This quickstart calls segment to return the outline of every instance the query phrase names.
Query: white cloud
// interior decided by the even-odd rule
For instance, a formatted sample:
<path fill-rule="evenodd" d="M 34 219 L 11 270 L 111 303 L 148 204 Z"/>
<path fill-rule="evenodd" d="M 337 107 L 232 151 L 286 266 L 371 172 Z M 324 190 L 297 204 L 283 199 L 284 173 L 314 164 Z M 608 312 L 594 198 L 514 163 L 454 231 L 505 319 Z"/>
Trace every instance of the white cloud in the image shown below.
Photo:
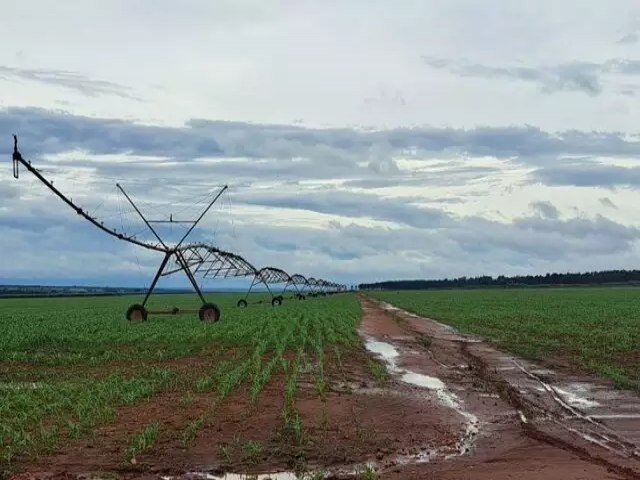
<path fill-rule="evenodd" d="M 23 153 L 87 208 L 118 217 L 120 206 L 112 198 L 114 181 L 129 182 L 138 198 L 163 207 L 222 182 L 231 184 L 232 209 L 218 210 L 205 225 L 204 239 L 216 229 L 215 241 L 259 264 L 276 264 L 302 273 L 341 277 L 349 281 L 507 273 L 540 273 L 557 270 L 636 266 L 640 259 L 636 243 L 640 207 L 636 208 L 640 112 L 637 103 L 637 7 L 634 0 L 485 2 L 468 1 L 395 3 L 380 0 L 347 2 L 193 1 L 178 6 L 171 2 L 95 3 L 73 0 L 61 4 L 30 0 L 0 3 L 5 21 L 0 35 L 0 130 L 8 136 L 0 143 L 0 154 L 10 156 L 10 133 L 19 133 Z M 145 279 L 155 261 L 92 230 L 24 174 L 18 183 L 11 179 L 8 161 L 0 174 L 0 249 L 17 253 L 0 266 L 0 278 L 6 278 Z M 135 223 L 129 212 L 120 228 L 133 229 Z M 425 67 L 424 55 L 436 68 Z"/>

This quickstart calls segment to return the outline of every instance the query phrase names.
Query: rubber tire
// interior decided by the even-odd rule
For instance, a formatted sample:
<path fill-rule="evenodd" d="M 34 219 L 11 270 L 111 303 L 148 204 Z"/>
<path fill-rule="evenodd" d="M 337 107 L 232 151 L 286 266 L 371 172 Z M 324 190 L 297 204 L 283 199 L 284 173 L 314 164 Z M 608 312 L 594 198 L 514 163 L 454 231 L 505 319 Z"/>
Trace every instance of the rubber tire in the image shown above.
<path fill-rule="evenodd" d="M 214 323 L 220 320 L 221 315 L 220 310 L 215 304 L 211 303 L 204 303 L 200 308 L 198 314 L 199 318 L 202 322 L 209 323 Z"/>
<path fill-rule="evenodd" d="M 271 303 L 273 307 L 274 306 L 278 306 L 282 304 L 283 297 L 282 296 L 278 296 L 273 298 Z"/>
<path fill-rule="evenodd" d="M 128 309 L 126 313 L 126 319 L 130 322 L 135 323 L 147 321 L 148 313 L 144 306 L 137 304 L 132 304 Z"/>
<path fill-rule="evenodd" d="M 247 304 L 246 300 L 242 299 L 240 299 L 237 303 L 237 307 L 243 308 L 247 307 L 248 304 Z"/>

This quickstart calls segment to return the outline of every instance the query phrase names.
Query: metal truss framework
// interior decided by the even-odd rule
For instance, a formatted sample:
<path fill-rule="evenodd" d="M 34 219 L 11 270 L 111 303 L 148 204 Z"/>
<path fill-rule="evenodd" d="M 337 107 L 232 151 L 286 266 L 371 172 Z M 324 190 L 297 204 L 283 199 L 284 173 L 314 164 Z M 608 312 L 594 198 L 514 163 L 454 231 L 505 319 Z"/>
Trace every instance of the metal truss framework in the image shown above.
<path fill-rule="evenodd" d="M 174 220 L 170 215 L 169 220 L 148 220 L 120 184 L 115 185 L 130 204 L 159 243 L 148 242 L 106 226 L 98 219 L 92 216 L 60 191 L 34 167 L 24 159 L 18 149 L 18 140 L 14 134 L 13 175 L 18 180 L 20 165 L 25 168 L 79 215 L 110 236 L 146 249 L 163 253 L 163 258 L 141 304 L 132 305 L 127 312 L 127 319 L 132 320 L 146 320 L 148 313 L 162 313 L 175 314 L 188 311 L 176 308 L 160 311 L 147 311 L 146 305 L 160 278 L 183 272 L 202 302 L 202 306 L 198 311 L 201 321 L 216 321 L 221 317 L 217 305 L 207 302 L 196 280 L 196 276 L 210 279 L 214 278 L 253 277 L 251 285 L 244 298 L 237 303 L 244 303 L 255 285 L 263 284 L 272 296 L 272 305 L 281 304 L 285 291 L 290 287 L 295 288 L 297 298 L 303 299 L 305 288 L 312 295 L 334 293 L 346 290 L 346 286 L 313 277 L 307 278 L 300 274 L 290 275 L 283 270 L 275 267 L 265 267 L 258 269 L 243 257 L 237 254 L 221 250 L 211 245 L 201 243 L 189 244 L 184 242 L 227 188 L 225 184 L 196 218 L 187 220 Z M 182 223 L 191 225 L 176 245 L 169 245 L 152 226 L 157 223 Z M 278 296 L 274 296 L 270 285 L 286 284 Z"/>
<path fill-rule="evenodd" d="M 247 299 L 252 290 L 256 285 L 261 284 L 265 286 L 271 297 L 271 303 L 273 306 L 280 305 L 284 298 L 284 294 L 288 287 L 293 286 L 298 289 L 292 281 L 292 277 L 282 269 L 274 267 L 264 267 L 255 271 L 252 282 L 243 299 L 239 300 L 237 304 L 239 307 L 247 306 Z M 274 294 L 272 285 L 278 285 L 279 284 L 286 284 L 279 294 Z"/>

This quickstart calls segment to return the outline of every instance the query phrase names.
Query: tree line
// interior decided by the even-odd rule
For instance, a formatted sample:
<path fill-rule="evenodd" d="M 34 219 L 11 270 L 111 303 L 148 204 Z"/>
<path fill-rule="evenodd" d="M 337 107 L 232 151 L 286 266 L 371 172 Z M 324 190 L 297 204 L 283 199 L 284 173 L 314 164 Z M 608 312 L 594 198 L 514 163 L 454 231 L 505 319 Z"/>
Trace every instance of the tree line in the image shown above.
<path fill-rule="evenodd" d="M 520 275 L 507 277 L 502 275 L 496 277 L 488 276 L 449 278 L 434 280 L 399 280 L 360 284 L 359 288 L 363 290 L 411 290 L 449 288 L 507 287 L 514 286 L 577 285 L 606 284 L 619 284 L 640 282 L 640 270 L 608 270 L 606 271 L 599 271 L 576 273 L 548 273 L 544 275 Z"/>

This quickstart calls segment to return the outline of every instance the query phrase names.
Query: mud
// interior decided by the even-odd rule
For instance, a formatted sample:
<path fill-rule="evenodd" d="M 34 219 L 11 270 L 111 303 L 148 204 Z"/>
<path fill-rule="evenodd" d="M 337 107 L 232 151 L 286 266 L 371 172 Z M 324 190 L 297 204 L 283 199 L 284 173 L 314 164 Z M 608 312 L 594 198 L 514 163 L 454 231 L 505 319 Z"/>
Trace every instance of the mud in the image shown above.
<path fill-rule="evenodd" d="M 325 373 L 329 387 L 323 394 L 318 391 L 312 370 L 302 373 L 294 407 L 304 423 L 299 437 L 283 427 L 284 377 L 276 374 L 253 405 L 242 387 L 223 402 L 217 401 L 215 393 L 197 393 L 188 405 L 181 401 L 183 392 L 172 392 L 154 397 L 142 404 L 121 409 L 115 422 L 100 427 L 91 439 L 73 442 L 55 454 L 39 459 L 27 459 L 16 478 L 29 479 L 111 477 L 120 478 L 206 479 L 242 479 L 245 472 L 264 475 L 258 478 L 295 478 L 302 471 L 323 472 L 326 478 L 354 478 L 369 464 L 381 478 L 480 479 L 640 479 L 640 398 L 632 392 L 617 391 L 605 382 L 580 374 L 537 365 L 503 353 L 476 336 L 461 334 L 447 326 L 361 296 L 364 315 L 359 331 L 366 350 L 346 352 L 340 360 L 328 351 Z M 136 457 L 135 465 L 125 461 L 128 438 L 153 420 L 160 423 L 160 440 L 153 449 Z M 187 446 L 180 439 L 186 425 L 199 415 L 207 420 Z M 385 382 L 372 373 L 371 359 L 375 359 L 389 371 Z M 258 455 L 247 456 L 246 444 L 257 442 L 262 447 Z"/>
<path fill-rule="evenodd" d="M 443 324 L 408 313 L 386 304 L 363 298 L 362 302 L 365 313 L 361 331 L 364 337 L 377 342 L 384 341 L 399 353 L 393 360 L 393 369 L 400 375 L 407 370 L 437 379 L 460 398 L 466 411 L 478 418 L 479 432 L 467 455 L 456 458 L 447 457 L 441 465 L 412 466 L 389 474 L 403 478 L 429 472 L 429 478 L 464 478 L 473 471 L 473 478 L 511 478 L 509 472 L 519 472 L 518 478 L 640 478 L 640 419 L 636 416 L 640 407 L 640 399 L 635 392 L 616 391 L 605 382 L 584 375 L 568 374 L 507 355 L 476 336 L 462 334 Z M 384 326 L 385 318 L 396 326 L 402 326 L 401 331 Z"/>

